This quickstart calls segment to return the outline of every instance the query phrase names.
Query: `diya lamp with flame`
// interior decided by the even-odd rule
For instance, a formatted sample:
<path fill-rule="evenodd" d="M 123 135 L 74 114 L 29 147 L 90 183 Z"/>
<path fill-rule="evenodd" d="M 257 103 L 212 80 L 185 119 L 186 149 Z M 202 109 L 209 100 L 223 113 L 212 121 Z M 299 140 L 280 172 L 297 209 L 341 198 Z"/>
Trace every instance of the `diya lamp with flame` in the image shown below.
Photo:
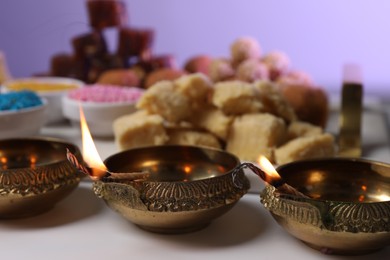
<path fill-rule="evenodd" d="M 246 166 L 268 183 L 260 194 L 261 202 L 274 218 L 285 230 L 311 247 L 328 254 L 339 254 L 352 255 L 369 253 L 390 245 L 390 164 L 359 158 L 361 154 L 361 125 L 363 89 L 360 66 L 348 64 L 344 69 L 344 80 L 340 118 L 339 148 L 339 157 L 295 161 L 281 166 L 275 170 L 269 162 L 262 160 L 258 163 L 262 170 L 253 165 Z"/>
<path fill-rule="evenodd" d="M 146 230 L 161 233 L 182 233 L 194 231 L 205 227 L 212 221 L 232 208 L 236 203 L 249 189 L 249 182 L 242 170 L 234 171 L 241 163 L 236 156 L 221 150 L 191 146 L 183 146 L 179 145 L 142 147 L 128 150 L 110 156 L 103 162 L 100 158 L 89 131 L 81 109 L 80 108 L 84 160 L 89 167 L 82 165 L 71 152 L 67 151 L 68 160 L 80 171 L 90 176 L 93 181 L 93 190 L 98 197 L 103 199 L 110 208 L 120 213 L 123 217 Z"/>
<path fill-rule="evenodd" d="M 298 161 L 279 166 L 276 171 L 266 159 L 262 158 L 259 163 L 261 170 L 251 163 L 242 164 L 241 167 L 250 169 L 268 183 L 260 195 L 261 202 L 279 224 L 289 233 L 311 247 L 327 254 L 353 255 L 370 253 L 390 245 L 390 165 L 384 163 L 358 158 L 324 158 Z"/>

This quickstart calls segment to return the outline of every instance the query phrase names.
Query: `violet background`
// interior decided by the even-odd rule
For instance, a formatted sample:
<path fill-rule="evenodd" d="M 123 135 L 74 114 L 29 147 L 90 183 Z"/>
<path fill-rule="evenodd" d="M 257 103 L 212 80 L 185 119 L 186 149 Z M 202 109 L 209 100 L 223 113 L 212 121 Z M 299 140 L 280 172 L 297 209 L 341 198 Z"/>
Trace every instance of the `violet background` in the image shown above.
<path fill-rule="evenodd" d="M 247 35 L 257 38 L 265 52 L 276 49 L 286 52 L 291 59 L 294 68 L 302 70 L 310 74 L 315 82 L 331 92 L 338 92 L 341 88 L 343 63 L 357 62 L 363 67 L 365 92 L 390 97 L 390 14 L 390 1 L 384 0 L 369 1 L 363 0 L 319 0 L 315 1 L 307 0 L 189 0 L 125 0 L 129 17 L 129 26 L 154 28 L 156 35 L 153 47 L 154 54 L 173 54 L 178 62 L 178 66 L 182 66 L 187 59 L 197 54 L 208 54 L 214 57 L 229 56 L 229 44 L 238 37 Z M 0 0 L 0 50 L 5 53 L 9 69 L 14 77 L 24 77 L 49 70 L 50 56 L 62 52 L 72 53 L 71 38 L 90 31 L 85 0 Z M 106 31 L 112 49 L 116 47 L 116 29 L 110 29 Z"/>

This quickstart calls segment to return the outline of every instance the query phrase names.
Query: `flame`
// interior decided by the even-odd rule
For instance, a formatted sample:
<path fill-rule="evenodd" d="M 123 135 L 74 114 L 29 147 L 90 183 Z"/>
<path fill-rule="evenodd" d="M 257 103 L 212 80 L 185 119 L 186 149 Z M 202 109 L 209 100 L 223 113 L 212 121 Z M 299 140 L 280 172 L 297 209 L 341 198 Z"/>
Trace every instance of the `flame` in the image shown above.
<path fill-rule="evenodd" d="M 8 160 L 7 157 L 3 156 L 5 157 L 1 157 L 0 160 L 0 162 L 3 164 L 7 164 Z"/>
<path fill-rule="evenodd" d="M 98 178 L 106 174 L 107 168 L 104 164 L 98 152 L 94 143 L 89 129 L 86 121 L 84 113 L 82 109 L 81 105 L 79 106 L 80 114 L 80 122 L 82 137 L 82 146 L 83 156 L 84 160 L 87 164 L 92 170 L 93 176 L 96 176 Z"/>
<path fill-rule="evenodd" d="M 281 177 L 273 166 L 272 164 L 265 156 L 261 155 L 260 156 L 258 160 L 258 163 L 261 169 L 265 174 L 265 180 L 267 183 L 271 183 L 274 181 L 282 180 L 281 179 Z"/>
<path fill-rule="evenodd" d="M 37 157 L 33 155 L 30 157 L 30 164 L 34 165 L 35 164 L 37 163 Z"/>
<path fill-rule="evenodd" d="M 35 155 L 31 155 L 30 160 L 30 166 L 31 168 L 35 168 L 36 166 L 37 161 L 37 157 Z"/>
<path fill-rule="evenodd" d="M 367 191 L 367 186 L 363 185 L 362 184 L 361 188 L 363 191 Z"/>
<path fill-rule="evenodd" d="M 0 157 L 0 161 L 2 165 L 2 169 L 4 169 L 4 170 L 8 168 L 7 164 L 8 160 L 7 157 L 3 156 L 4 157 Z"/>
<path fill-rule="evenodd" d="M 186 174 L 190 174 L 192 171 L 192 167 L 187 165 L 185 165 L 183 169 Z"/>

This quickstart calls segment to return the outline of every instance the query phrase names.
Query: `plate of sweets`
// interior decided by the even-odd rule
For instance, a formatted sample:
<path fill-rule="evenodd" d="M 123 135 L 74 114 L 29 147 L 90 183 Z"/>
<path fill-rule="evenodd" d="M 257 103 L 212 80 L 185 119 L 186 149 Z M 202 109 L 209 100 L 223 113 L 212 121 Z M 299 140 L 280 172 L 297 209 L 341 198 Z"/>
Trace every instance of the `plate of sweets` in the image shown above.
<path fill-rule="evenodd" d="M 80 117 L 80 106 L 84 114 L 92 135 L 100 137 L 112 137 L 113 133 L 112 124 L 115 119 L 123 115 L 130 114 L 135 111 L 135 104 L 142 95 L 145 90 L 134 87 L 125 87 L 113 85 L 91 84 L 93 85 L 86 85 L 82 88 L 73 90 L 63 97 L 62 101 L 64 116 L 79 125 Z"/>

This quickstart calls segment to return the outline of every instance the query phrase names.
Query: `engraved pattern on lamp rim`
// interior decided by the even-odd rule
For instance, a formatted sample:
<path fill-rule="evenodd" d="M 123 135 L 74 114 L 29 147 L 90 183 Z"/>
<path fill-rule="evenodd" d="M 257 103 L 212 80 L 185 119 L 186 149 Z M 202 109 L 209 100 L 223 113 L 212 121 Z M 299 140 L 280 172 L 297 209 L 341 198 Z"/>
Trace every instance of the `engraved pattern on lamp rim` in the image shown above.
<path fill-rule="evenodd" d="M 0 195 L 14 194 L 18 194 L 23 196 L 31 194 L 36 194 L 53 190 L 66 185 L 77 183 L 80 179 L 79 175 L 67 161 L 54 164 L 38 166 L 33 169 L 28 168 L 20 169 L 13 169 L 3 170 L 0 174 Z"/>

